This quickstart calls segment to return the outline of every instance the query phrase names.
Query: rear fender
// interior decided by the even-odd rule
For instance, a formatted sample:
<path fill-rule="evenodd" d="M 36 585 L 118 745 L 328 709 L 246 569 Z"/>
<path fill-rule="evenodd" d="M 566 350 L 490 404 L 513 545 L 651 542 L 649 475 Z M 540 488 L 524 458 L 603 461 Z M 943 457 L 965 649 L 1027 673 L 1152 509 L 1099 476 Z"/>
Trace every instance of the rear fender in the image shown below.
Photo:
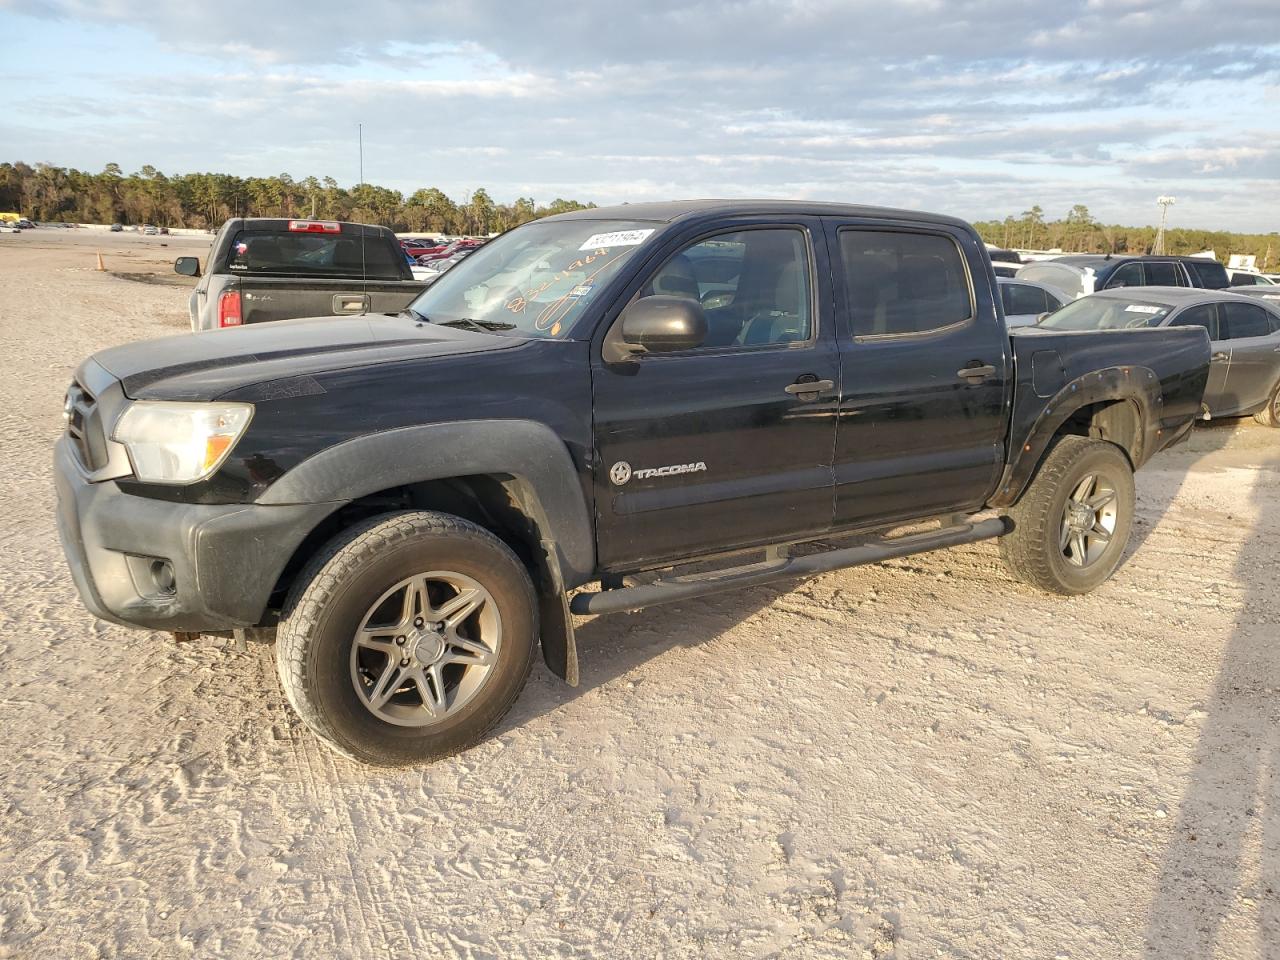
<path fill-rule="evenodd" d="M 993 507 L 1010 506 L 1019 499 L 1030 482 L 1054 438 L 1075 414 L 1085 407 L 1099 403 L 1126 401 L 1135 405 L 1139 423 L 1132 449 L 1125 450 L 1136 470 L 1160 447 L 1162 393 L 1160 381 L 1152 370 L 1142 366 L 1126 365 L 1093 371 L 1068 382 L 1047 399 L 1038 414 L 1020 417 L 1016 409 L 1011 429 L 1009 459 L 996 492 L 987 504 Z M 1022 401 L 1041 402 L 1032 395 Z"/>

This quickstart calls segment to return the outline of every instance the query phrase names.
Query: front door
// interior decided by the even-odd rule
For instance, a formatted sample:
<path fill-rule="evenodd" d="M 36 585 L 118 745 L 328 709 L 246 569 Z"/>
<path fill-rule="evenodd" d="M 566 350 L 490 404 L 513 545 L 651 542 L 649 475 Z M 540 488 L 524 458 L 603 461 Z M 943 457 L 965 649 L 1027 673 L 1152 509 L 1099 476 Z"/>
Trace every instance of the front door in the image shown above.
<path fill-rule="evenodd" d="M 1231 357 L 1231 348 L 1222 331 L 1220 312 L 1221 303 L 1203 303 L 1191 306 L 1177 313 L 1171 322 L 1171 326 L 1201 326 L 1207 331 L 1211 346 L 1210 369 L 1202 401 L 1212 416 L 1223 416 L 1236 409 L 1227 393 L 1227 380 Z"/>
<path fill-rule="evenodd" d="M 633 569 L 698 555 L 824 533 L 832 521 L 832 455 L 839 370 L 832 330 L 830 284 L 817 280 L 828 272 L 819 221 L 804 218 L 782 222 L 763 218 L 675 241 L 659 267 L 635 282 L 628 300 L 656 294 L 698 299 L 708 320 L 709 337 L 700 348 L 673 353 L 648 353 L 625 362 L 609 363 L 597 352 L 593 377 L 595 421 L 598 552 L 603 569 Z"/>
<path fill-rule="evenodd" d="M 1011 346 L 992 299 L 989 266 L 977 242 L 967 232 L 944 225 L 906 223 L 894 227 L 832 220 L 827 224 L 830 244 L 838 269 L 842 392 L 836 446 L 836 525 L 853 527 L 975 509 L 989 497 L 1003 467 L 1011 373 Z"/>

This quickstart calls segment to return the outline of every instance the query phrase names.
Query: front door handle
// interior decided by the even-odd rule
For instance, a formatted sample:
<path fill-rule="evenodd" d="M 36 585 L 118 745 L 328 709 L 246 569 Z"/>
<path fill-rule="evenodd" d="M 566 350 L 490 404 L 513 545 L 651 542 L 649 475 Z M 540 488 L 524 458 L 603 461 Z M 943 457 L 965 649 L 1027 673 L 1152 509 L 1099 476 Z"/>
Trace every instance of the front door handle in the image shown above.
<path fill-rule="evenodd" d="M 985 365 L 969 366 L 963 368 L 957 371 L 957 377 L 964 380 L 973 381 L 981 380 L 995 375 L 997 371 L 995 367 L 986 363 Z"/>
<path fill-rule="evenodd" d="M 815 379 L 813 380 L 801 380 L 788 385 L 784 389 L 788 394 L 799 396 L 804 399 L 812 399 L 810 395 L 814 395 L 834 389 L 834 382 L 829 379 Z"/>
<path fill-rule="evenodd" d="M 1225 362 L 1229 360 L 1229 353 L 1219 351 L 1212 354 L 1211 359 L 1212 362 Z"/>

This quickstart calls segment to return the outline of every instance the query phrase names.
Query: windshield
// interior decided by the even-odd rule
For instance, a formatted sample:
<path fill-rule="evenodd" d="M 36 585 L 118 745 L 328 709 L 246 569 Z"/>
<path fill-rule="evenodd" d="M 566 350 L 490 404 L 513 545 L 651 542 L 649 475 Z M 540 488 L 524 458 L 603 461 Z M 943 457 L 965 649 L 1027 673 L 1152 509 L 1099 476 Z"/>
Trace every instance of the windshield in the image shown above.
<path fill-rule="evenodd" d="M 1090 296 L 1072 302 L 1051 313 L 1039 323 L 1039 327 L 1060 330 L 1115 330 L 1159 326 L 1172 309 L 1168 306 L 1136 299 Z"/>
<path fill-rule="evenodd" d="M 496 331 L 517 331 L 519 335 L 555 338 L 568 338 L 577 320 L 607 282 L 657 228 L 651 223 L 631 221 L 577 219 L 561 221 L 536 221 L 520 227 L 487 244 L 452 267 L 410 305 L 410 310 L 431 322 Z"/>

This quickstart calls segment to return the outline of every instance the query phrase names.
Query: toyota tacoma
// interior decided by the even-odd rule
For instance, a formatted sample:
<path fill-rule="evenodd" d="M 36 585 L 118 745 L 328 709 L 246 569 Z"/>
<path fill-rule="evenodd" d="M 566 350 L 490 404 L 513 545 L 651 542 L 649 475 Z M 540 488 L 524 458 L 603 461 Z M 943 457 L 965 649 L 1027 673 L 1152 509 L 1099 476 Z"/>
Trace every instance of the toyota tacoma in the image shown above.
<path fill-rule="evenodd" d="M 1027 334 L 1006 328 L 990 258 L 972 226 L 948 217 L 850 205 L 793 202 L 687 201 L 577 211 L 524 225 L 487 244 L 398 313 L 281 322 L 128 344 L 100 352 L 79 367 L 66 399 L 67 430 L 55 447 L 59 526 L 73 578 L 90 612 L 115 623 L 179 634 L 274 638 L 281 686 L 301 719 L 332 748 L 365 762 L 396 766 L 448 755 L 482 738 L 514 703 L 538 650 L 555 675 L 578 682 L 573 615 L 606 614 L 994 538 L 1012 575 L 1049 592 L 1080 595 L 1107 580 L 1121 560 L 1134 517 L 1134 470 L 1193 428 L 1209 372 L 1210 346 L 1202 326 Z"/>

